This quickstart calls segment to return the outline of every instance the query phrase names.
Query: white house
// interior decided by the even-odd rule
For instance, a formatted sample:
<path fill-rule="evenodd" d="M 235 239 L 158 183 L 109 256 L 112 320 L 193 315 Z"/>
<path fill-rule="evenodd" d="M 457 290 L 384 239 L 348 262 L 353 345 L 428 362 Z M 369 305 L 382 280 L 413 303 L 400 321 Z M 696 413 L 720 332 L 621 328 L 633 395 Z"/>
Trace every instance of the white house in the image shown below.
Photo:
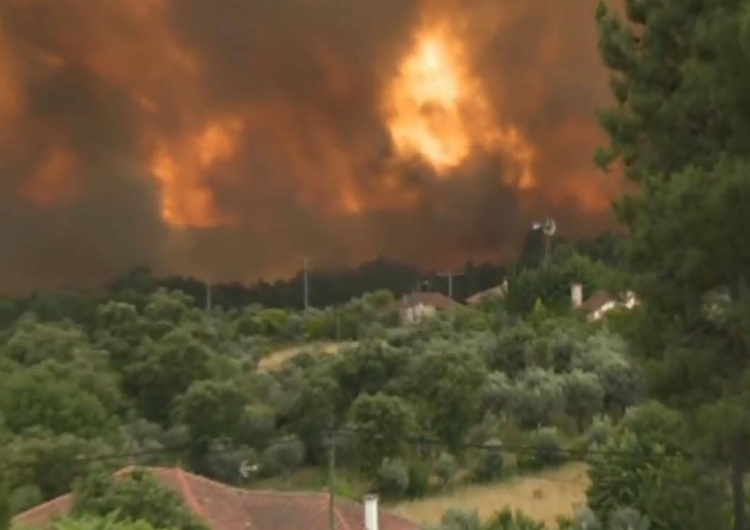
<path fill-rule="evenodd" d="M 466 299 L 466 303 L 471 306 L 477 306 L 486 300 L 496 298 L 505 298 L 508 293 L 508 283 L 506 278 L 501 284 L 486 290 L 477 293 Z"/>
<path fill-rule="evenodd" d="M 606 291 L 602 290 L 597 291 L 589 298 L 583 301 L 583 289 L 581 284 L 573 284 L 571 287 L 571 301 L 574 309 L 579 309 L 585 312 L 587 320 L 590 322 L 598 321 L 607 313 L 613 309 L 620 308 L 632 309 L 638 302 L 635 294 L 631 291 L 626 291 L 618 298 L 611 297 Z"/>
<path fill-rule="evenodd" d="M 397 306 L 401 323 L 405 325 L 419 322 L 435 315 L 440 311 L 461 305 L 448 297 L 438 292 L 416 292 L 405 295 L 402 299 L 397 302 Z"/>

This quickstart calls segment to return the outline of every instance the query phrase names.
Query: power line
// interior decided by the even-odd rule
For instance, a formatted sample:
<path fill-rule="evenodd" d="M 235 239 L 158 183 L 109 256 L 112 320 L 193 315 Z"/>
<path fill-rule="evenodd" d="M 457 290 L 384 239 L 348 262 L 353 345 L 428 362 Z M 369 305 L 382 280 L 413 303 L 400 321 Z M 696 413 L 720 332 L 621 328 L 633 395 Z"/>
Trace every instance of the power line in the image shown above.
<path fill-rule="evenodd" d="M 685 460 L 690 459 L 705 460 L 707 456 L 697 454 L 684 448 L 671 454 L 661 453 L 648 453 L 632 451 L 623 451 L 608 449 L 600 449 L 593 447 L 589 447 L 584 450 L 579 450 L 561 447 L 558 452 L 571 456 L 595 456 L 601 456 L 618 457 L 651 460 L 680 459 Z M 460 449 L 473 449 L 493 451 L 500 451 L 516 454 L 534 453 L 538 448 L 533 444 L 508 444 L 496 445 L 489 443 L 462 443 L 455 446 Z M 441 440 L 427 437 L 412 436 L 401 439 L 406 445 L 447 447 L 453 445 Z M 350 427 L 337 430 L 338 434 L 358 435 L 363 434 L 373 438 L 382 433 L 369 429 Z"/>
<path fill-rule="evenodd" d="M 79 462 L 90 462 L 134 458 L 146 456 L 164 455 L 189 450 L 194 446 L 189 442 L 184 442 L 179 444 L 169 445 L 164 445 L 158 448 L 148 449 L 133 451 L 106 453 L 98 455 L 89 456 L 80 454 L 75 456 L 73 459 Z M 246 450 L 254 450 L 254 448 L 248 447 L 225 447 L 227 448 L 209 450 L 208 455 L 218 455 L 239 452 Z M 287 444 L 297 439 L 292 435 L 285 435 L 271 439 L 266 445 L 267 448 Z"/>
<path fill-rule="evenodd" d="M 662 453 L 650 453 L 631 451 L 623 451 L 591 447 L 581 450 L 560 447 L 559 452 L 564 455 L 577 457 L 590 456 L 629 458 L 646 461 L 674 459 L 689 460 L 705 460 L 709 458 L 705 455 L 699 455 L 683 448 L 670 454 Z M 501 451 L 517 455 L 537 452 L 537 447 L 532 444 L 508 444 L 496 445 L 489 443 L 463 443 L 455 445 L 435 438 L 416 436 L 402 437 L 400 441 L 406 445 L 415 446 L 453 447 L 459 449 L 471 449 L 493 451 Z M 158 448 L 135 451 L 108 453 L 90 456 L 84 455 L 77 455 L 74 459 L 79 462 L 88 462 L 125 459 L 169 454 L 189 450 L 192 446 L 190 442 L 185 442 L 179 444 L 163 446 Z M 366 435 L 370 437 L 376 437 L 383 433 L 370 429 L 351 427 L 325 431 L 332 447 L 335 443 L 336 435 Z M 266 448 L 284 445 L 297 440 L 294 435 L 284 435 L 273 439 L 265 444 Z M 233 453 L 255 449 L 248 447 L 228 447 L 209 451 L 209 456 Z"/>

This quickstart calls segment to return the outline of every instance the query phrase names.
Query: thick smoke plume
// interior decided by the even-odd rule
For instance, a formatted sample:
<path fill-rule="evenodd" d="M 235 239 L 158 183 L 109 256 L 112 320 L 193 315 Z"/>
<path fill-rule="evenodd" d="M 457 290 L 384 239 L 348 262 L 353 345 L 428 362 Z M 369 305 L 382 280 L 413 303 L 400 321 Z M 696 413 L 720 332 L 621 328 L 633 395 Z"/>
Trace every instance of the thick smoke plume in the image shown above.
<path fill-rule="evenodd" d="M 381 254 L 431 266 L 450 266 L 467 258 L 498 259 L 512 255 L 533 220 L 552 215 L 566 234 L 597 231 L 609 222 L 609 198 L 619 189 L 617 179 L 597 174 L 591 162 L 592 150 L 602 141 L 594 111 L 607 102 L 606 76 L 597 56 L 593 0 L 423 0 L 218 0 L 0 0 L 0 286 L 6 290 L 101 283 L 135 264 L 151 264 L 158 271 L 247 280 L 286 274 L 299 267 L 298 255 L 313 255 L 318 266 L 354 264 Z"/>

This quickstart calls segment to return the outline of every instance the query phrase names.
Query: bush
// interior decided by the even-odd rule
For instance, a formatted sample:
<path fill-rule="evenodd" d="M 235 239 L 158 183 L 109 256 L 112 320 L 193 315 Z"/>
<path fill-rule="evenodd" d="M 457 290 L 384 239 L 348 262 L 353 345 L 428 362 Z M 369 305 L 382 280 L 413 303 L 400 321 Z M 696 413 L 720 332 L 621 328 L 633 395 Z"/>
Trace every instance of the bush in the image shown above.
<path fill-rule="evenodd" d="M 648 530 L 650 526 L 649 520 L 637 510 L 629 507 L 623 507 L 616 510 L 610 515 L 609 522 L 609 527 L 613 530 Z"/>
<path fill-rule="evenodd" d="M 588 471 L 590 483 L 587 493 L 587 503 L 599 520 L 609 523 L 614 523 L 615 514 L 620 507 L 629 507 L 639 511 L 655 523 L 651 526 L 655 530 L 669 529 L 696 530 L 707 528 L 729 528 L 730 500 L 722 472 L 708 462 L 687 458 L 669 458 L 659 440 L 649 439 L 645 441 L 632 431 L 619 428 L 602 449 L 590 455 Z M 646 437 L 652 436 L 653 432 L 647 432 Z M 663 433 L 670 438 L 672 433 Z"/>
<path fill-rule="evenodd" d="M 26 484 L 10 492 L 7 501 L 11 514 L 16 514 L 33 507 L 42 503 L 45 499 L 41 491 L 36 485 Z"/>
<path fill-rule="evenodd" d="M 391 459 L 386 458 L 382 462 L 377 474 L 377 483 L 379 490 L 384 496 L 399 497 L 403 497 L 409 488 L 409 466 L 401 458 Z"/>
<path fill-rule="evenodd" d="M 240 470 L 244 464 L 251 466 L 258 463 L 258 458 L 254 449 L 247 447 L 237 447 L 227 440 L 213 440 L 210 446 L 210 450 L 204 461 L 205 465 L 205 471 L 213 478 L 222 482 L 230 484 L 236 484 L 240 482 L 244 479 Z"/>
<path fill-rule="evenodd" d="M 50 528 L 52 530 L 169 530 L 166 528 L 159 528 L 144 520 L 128 521 L 124 521 L 119 518 L 117 513 L 111 513 L 106 516 L 100 517 L 95 517 L 89 516 L 78 518 L 65 518 L 54 521 Z"/>
<path fill-rule="evenodd" d="M 117 477 L 102 473 L 93 474 L 85 479 L 77 482 L 74 489 L 74 503 L 72 512 L 74 516 L 84 516 L 88 515 L 102 517 L 116 512 L 118 520 L 129 521 L 144 521 L 157 528 L 179 528 L 183 530 L 206 530 L 206 526 L 189 511 L 178 494 L 162 485 L 149 473 L 137 469 L 126 476 Z"/>
<path fill-rule="evenodd" d="M 337 476 L 335 483 L 335 490 L 336 496 L 356 501 L 362 500 L 363 492 L 345 477 Z"/>
<path fill-rule="evenodd" d="M 586 440 L 588 448 L 595 447 L 599 447 L 605 445 L 612 435 L 614 431 L 614 426 L 610 416 L 596 416 L 593 421 L 586 434 Z"/>
<path fill-rule="evenodd" d="M 483 530 L 545 530 L 545 524 L 532 519 L 520 511 L 515 512 L 506 507 L 501 511 L 497 513 L 484 525 Z"/>
<path fill-rule="evenodd" d="M 496 414 L 489 412 L 482 417 L 481 421 L 470 428 L 466 438 L 467 443 L 471 445 L 481 445 L 496 437 L 500 437 L 504 440 L 508 441 L 507 437 L 500 432 L 503 427 L 508 427 L 508 423 L 504 424 Z"/>
<path fill-rule="evenodd" d="M 423 497 L 428 493 L 431 473 L 429 466 L 422 462 L 418 461 L 410 463 L 409 468 L 407 494 L 410 498 L 419 498 Z"/>
<path fill-rule="evenodd" d="M 528 445 L 518 458 L 518 467 L 522 469 L 533 470 L 537 470 L 561 464 L 564 460 L 564 445 L 557 429 L 553 427 L 545 427 L 535 431 L 530 435 Z"/>
<path fill-rule="evenodd" d="M 305 450 L 303 444 L 296 438 L 291 439 L 271 446 L 263 453 L 261 460 L 261 473 L 266 476 L 280 475 L 288 480 L 294 472 L 303 462 Z"/>
<path fill-rule="evenodd" d="M 486 448 L 481 451 L 475 471 L 476 479 L 482 482 L 489 482 L 497 479 L 502 476 L 504 463 L 503 446 L 502 441 L 498 439 L 494 439 L 487 442 Z"/>
<path fill-rule="evenodd" d="M 443 451 L 439 456 L 435 464 L 435 473 L 443 487 L 449 485 L 458 470 L 458 466 L 455 457 L 451 454 Z"/>
<path fill-rule="evenodd" d="M 557 520 L 558 530 L 603 530 L 602 524 L 601 524 L 596 516 L 587 506 L 579 506 L 575 508 L 574 514 L 566 516 L 560 516 Z"/>
<path fill-rule="evenodd" d="M 444 513 L 439 524 L 433 528 L 428 528 L 428 530 L 481 530 L 482 526 L 478 514 L 476 510 L 471 511 L 467 511 L 454 508 L 450 508 Z"/>
<path fill-rule="evenodd" d="M 7 482 L 4 478 L 0 478 L 0 530 L 4 530 L 10 527 L 10 525 L 13 513 L 11 510 L 10 499 L 10 488 Z"/>

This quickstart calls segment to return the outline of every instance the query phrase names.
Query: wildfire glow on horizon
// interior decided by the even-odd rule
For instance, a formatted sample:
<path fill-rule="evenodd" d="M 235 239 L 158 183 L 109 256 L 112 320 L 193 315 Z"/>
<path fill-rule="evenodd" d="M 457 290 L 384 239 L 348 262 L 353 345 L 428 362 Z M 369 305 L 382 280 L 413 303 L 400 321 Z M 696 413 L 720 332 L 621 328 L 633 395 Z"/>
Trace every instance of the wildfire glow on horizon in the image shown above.
<path fill-rule="evenodd" d="M 487 98 L 481 79 L 472 76 L 464 67 L 468 62 L 461 40 L 451 33 L 448 24 L 436 27 L 422 29 L 416 36 L 414 49 L 402 62 L 387 96 L 386 114 L 388 127 L 397 152 L 403 156 L 418 156 L 429 162 L 438 176 L 445 176 L 458 167 L 478 149 L 503 152 L 507 160 L 515 164 L 515 177 L 507 182 L 522 189 L 534 187 L 533 150 L 514 127 L 500 127 L 493 120 L 495 112 Z"/>
<path fill-rule="evenodd" d="M 0 4 L 0 234 L 11 251 L 0 257 L 4 284 L 16 289 L 100 283 L 137 264 L 146 264 L 163 271 L 244 280 L 292 274 L 299 252 L 314 254 L 318 265 L 352 265 L 381 254 L 431 268 L 470 259 L 504 259 L 516 250 L 532 219 L 554 216 L 565 233 L 585 234 L 610 222 L 609 203 L 621 186 L 617 179 L 599 175 L 593 167 L 592 152 L 604 140 L 594 113 L 609 101 L 606 75 L 597 55 L 592 0 L 561 0 L 556 4 L 502 0 L 362 0 L 345 11 L 337 0 L 209 3 L 202 0 L 9 0 Z"/>

